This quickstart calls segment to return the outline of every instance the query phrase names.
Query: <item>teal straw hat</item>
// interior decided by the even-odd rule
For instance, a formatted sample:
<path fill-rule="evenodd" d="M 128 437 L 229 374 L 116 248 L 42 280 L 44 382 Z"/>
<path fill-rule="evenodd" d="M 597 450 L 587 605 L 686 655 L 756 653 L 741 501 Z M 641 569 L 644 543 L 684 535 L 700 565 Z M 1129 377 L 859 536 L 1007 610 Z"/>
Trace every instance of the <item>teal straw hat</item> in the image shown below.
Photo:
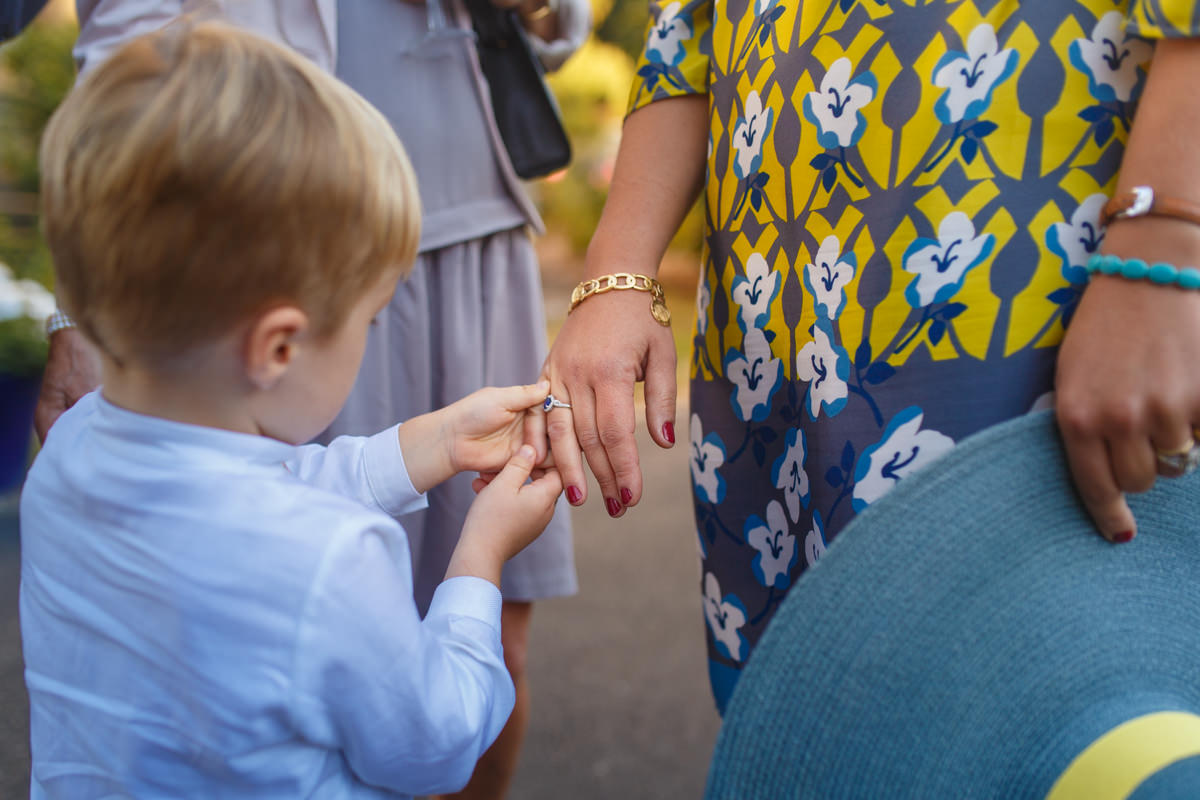
<path fill-rule="evenodd" d="M 906 480 L 844 528 L 825 554 L 794 586 L 762 638 L 732 694 L 710 769 L 706 797 L 734 800 L 797 798 L 1042 798 L 1057 800 L 1200 798 L 1200 474 L 1159 482 L 1150 493 L 1129 497 L 1140 531 L 1132 543 L 1113 546 L 1098 536 L 1074 494 L 1053 417 L 1045 413 L 1019 418 L 967 439 L 941 460 Z"/>

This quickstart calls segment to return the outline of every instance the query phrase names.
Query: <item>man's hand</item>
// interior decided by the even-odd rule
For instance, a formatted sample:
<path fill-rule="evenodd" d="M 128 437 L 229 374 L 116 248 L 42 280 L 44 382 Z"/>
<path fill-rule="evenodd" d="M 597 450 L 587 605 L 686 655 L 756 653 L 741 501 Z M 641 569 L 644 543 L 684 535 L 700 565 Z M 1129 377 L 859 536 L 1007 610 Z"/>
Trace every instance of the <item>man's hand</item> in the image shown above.
<path fill-rule="evenodd" d="M 74 405 L 77 400 L 100 385 L 101 375 L 99 357 L 94 348 L 79 331 L 72 327 L 55 332 L 50 339 L 49 355 L 35 411 L 34 424 L 39 441 L 44 442 L 49 429 L 61 414 Z"/>

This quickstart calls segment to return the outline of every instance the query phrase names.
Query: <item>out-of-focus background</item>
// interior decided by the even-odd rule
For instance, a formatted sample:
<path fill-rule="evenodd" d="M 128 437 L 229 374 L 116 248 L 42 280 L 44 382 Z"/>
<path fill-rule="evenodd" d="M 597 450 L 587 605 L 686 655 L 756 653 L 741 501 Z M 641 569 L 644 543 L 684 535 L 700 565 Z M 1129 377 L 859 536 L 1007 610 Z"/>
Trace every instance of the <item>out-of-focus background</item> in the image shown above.
<path fill-rule="evenodd" d="M 644 500 L 618 521 L 610 520 L 596 500 L 575 512 L 575 537 L 581 590 L 577 596 L 537 604 L 529 653 L 534 712 L 511 798 L 683 798 L 700 796 L 718 722 L 707 688 L 699 577 L 688 482 L 686 377 L 703 217 L 695 208 L 678 233 L 659 273 L 668 291 L 679 352 L 681 394 L 676 422 L 680 443 L 664 452 L 639 431 L 645 482 Z M 646 0 L 593 0 L 596 23 L 593 39 L 548 81 L 558 100 L 576 153 L 570 168 L 530 185 L 550 231 L 539 243 L 550 335 L 561 325 L 571 288 L 580 280 L 583 254 L 607 193 L 637 51 L 641 48 L 648 11 Z M 37 147 L 42 128 L 75 79 L 70 49 L 77 32 L 71 0 L 53 0 L 23 36 L 0 46 L 0 266 L 12 281 L 33 281 L 52 290 L 52 268 L 37 225 Z M 30 329 L 0 315 L 0 800 L 28 795 L 28 707 L 23 685 L 17 603 L 19 575 L 19 473 L 35 452 L 27 426 L 45 345 Z"/>

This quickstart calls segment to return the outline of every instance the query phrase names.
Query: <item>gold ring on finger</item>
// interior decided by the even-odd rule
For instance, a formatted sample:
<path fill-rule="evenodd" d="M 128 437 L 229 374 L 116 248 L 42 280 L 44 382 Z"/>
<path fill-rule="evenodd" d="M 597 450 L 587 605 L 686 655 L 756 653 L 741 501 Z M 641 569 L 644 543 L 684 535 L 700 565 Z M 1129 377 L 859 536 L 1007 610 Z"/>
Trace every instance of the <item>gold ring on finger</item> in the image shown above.
<path fill-rule="evenodd" d="M 1200 468 L 1200 448 L 1194 436 L 1185 445 L 1169 450 L 1156 450 L 1157 471 L 1160 476 L 1171 478 L 1181 477 L 1190 474 Z"/>

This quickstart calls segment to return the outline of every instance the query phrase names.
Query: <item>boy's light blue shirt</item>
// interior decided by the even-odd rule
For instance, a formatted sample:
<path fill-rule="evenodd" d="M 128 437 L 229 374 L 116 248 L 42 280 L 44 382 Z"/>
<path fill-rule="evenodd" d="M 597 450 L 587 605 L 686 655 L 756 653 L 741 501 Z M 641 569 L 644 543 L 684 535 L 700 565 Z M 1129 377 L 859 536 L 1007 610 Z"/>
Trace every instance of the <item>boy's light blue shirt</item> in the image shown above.
<path fill-rule="evenodd" d="M 293 447 L 270 439 L 141 416 L 112 406 L 96 391 L 57 420 L 27 479 L 21 502 L 21 627 L 31 709 L 32 797 L 370 798 L 451 791 L 466 784 L 476 761 L 500 731 L 513 707 L 514 691 L 499 645 L 501 595 L 489 581 L 455 578 L 440 586 L 425 621 L 419 620 L 412 597 L 410 556 L 405 532 L 391 516 L 423 506 L 400 456 L 395 428 L 369 438 L 345 437 L 328 446 Z"/>

